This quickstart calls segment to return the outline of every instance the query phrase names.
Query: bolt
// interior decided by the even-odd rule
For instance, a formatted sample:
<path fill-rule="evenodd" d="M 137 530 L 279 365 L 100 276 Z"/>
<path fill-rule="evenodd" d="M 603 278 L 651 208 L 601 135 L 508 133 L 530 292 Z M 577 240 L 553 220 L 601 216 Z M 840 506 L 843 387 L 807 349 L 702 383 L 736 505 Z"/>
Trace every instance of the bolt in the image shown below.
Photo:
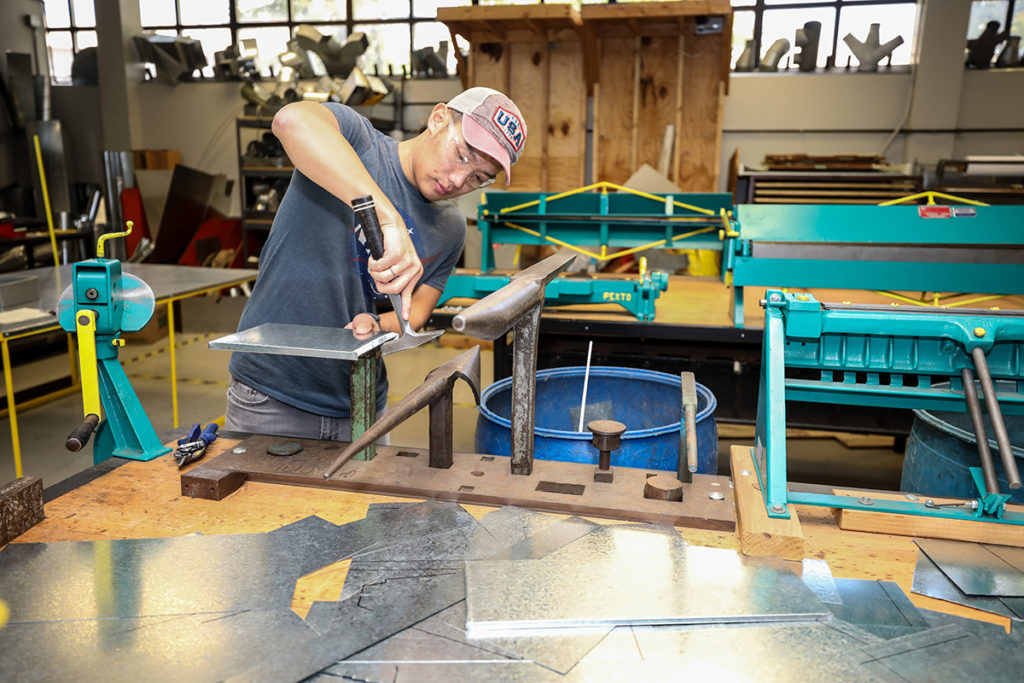
<path fill-rule="evenodd" d="M 771 505 L 770 511 L 777 514 L 783 514 L 786 510 L 785 506 L 781 505 Z"/>
<path fill-rule="evenodd" d="M 98 298 L 99 294 L 98 290 L 94 288 L 90 288 L 86 290 L 85 295 L 88 300 L 94 300 Z"/>
<path fill-rule="evenodd" d="M 715 491 L 708 493 L 708 497 L 713 500 L 724 500 L 724 495 L 720 492 Z"/>
<path fill-rule="evenodd" d="M 860 504 L 868 506 L 873 505 L 874 502 L 872 498 L 865 496 L 863 496 L 857 499 Z"/>
<path fill-rule="evenodd" d="M 235 454 L 243 454 L 247 452 L 247 448 L 243 447 L 236 447 L 231 450 Z"/>
<path fill-rule="evenodd" d="M 974 335 L 979 338 L 984 337 L 986 333 L 985 329 L 981 327 L 976 327 L 973 331 Z"/>

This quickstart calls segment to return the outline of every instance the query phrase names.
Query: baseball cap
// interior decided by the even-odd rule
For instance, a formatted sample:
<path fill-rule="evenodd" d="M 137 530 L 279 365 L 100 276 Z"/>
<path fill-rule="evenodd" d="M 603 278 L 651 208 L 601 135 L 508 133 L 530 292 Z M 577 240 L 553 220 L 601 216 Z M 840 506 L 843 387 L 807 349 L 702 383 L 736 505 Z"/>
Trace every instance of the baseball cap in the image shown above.
<path fill-rule="evenodd" d="M 497 90 L 485 87 L 473 87 L 462 92 L 447 103 L 448 107 L 462 114 L 462 133 L 468 144 L 492 157 L 501 165 L 506 175 L 506 186 L 510 183 L 510 167 L 517 162 L 524 146 L 527 133 L 526 123 L 519 109 L 511 99 Z"/>

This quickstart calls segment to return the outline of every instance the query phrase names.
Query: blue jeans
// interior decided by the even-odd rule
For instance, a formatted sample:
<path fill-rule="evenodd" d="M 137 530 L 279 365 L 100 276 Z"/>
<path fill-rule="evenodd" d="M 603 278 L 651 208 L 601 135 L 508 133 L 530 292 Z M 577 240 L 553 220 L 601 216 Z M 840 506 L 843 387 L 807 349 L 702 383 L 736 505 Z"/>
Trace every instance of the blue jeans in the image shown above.
<path fill-rule="evenodd" d="M 279 401 L 256 389 L 232 377 L 229 383 L 224 430 L 320 440 L 351 441 L 351 422 L 349 418 L 322 416 L 299 409 Z M 389 445 L 389 434 L 376 441 L 382 445 Z M 386 409 L 378 413 L 378 419 L 385 413 Z"/>

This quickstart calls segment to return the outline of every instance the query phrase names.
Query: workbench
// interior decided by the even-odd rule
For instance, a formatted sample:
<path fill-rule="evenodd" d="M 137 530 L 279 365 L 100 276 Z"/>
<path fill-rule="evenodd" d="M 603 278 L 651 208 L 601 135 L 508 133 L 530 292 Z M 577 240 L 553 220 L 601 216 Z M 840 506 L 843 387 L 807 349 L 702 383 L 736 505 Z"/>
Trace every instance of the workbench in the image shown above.
<path fill-rule="evenodd" d="M 17 420 L 17 411 L 40 405 L 80 391 L 73 337 L 68 335 L 69 370 L 71 385 L 19 403 L 14 390 L 9 345 L 16 340 L 34 337 L 62 330 L 55 313 L 58 301 L 64 289 L 72 283 L 72 264 L 58 267 L 41 268 L 25 272 L 25 276 L 35 276 L 40 296 L 34 308 L 39 310 L 39 315 L 15 322 L 0 322 L 0 351 L 5 382 L 7 402 L 5 413 L 9 413 L 16 476 L 21 476 L 20 447 Z M 124 272 L 137 276 L 146 282 L 153 291 L 157 307 L 165 303 L 167 307 L 173 426 L 178 427 L 177 380 L 176 376 L 174 303 L 180 300 L 213 292 L 254 281 L 258 272 L 253 269 L 220 269 L 170 265 L 124 263 Z"/>
<path fill-rule="evenodd" d="M 639 321 L 615 304 L 545 308 L 541 318 L 537 369 L 586 365 L 588 342 L 594 340 L 592 364 L 639 368 L 677 374 L 682 371 L 693 371 L 698 381 L 714 393 L 718 402 L 715 418 L 723 422 L 754 423 L 762 349 L 764 312 L 759 303 L 765 289 L 747 286 L 744 292 L 744 327 L 734 327 L 729 310 L 733 292 L 717 278 L 672 275 L 667 289 L 655 300 L 656 318 L 649 322 Z M 909 433 L 913 415 L 908 411 L 884 411 L 857 406 L 795 405 L 790 410 L 789 423 L 791 427 L 893 435 L 901 439 Z M 858 290 L 807 289 L 818 301 L 911 306 L 908 302 L 877 292 Z M 507 335 L 494 341 L 494 381 L 511 376 L 511 345 Z M 969 305 L 979 307 L 998 306 L 1003 309 L 1024 309 L 1024 296 L 1004 296 Z M 458 309 L 451 305 L 434 312 L 430 324 L 448 327 Z M 970 294 L 942 300 L 950 305 L 977 298 Z M 918 299 L 920 292 L 904 292 L 904 299 Z M 466 304 L 469 300 L 452 300 L 449 304 Z M 931 305 L 931 297 L 920 302 Z"/>
<path fill-rule="evenodd" d="M 372 503 L 411 502 L 406 499 L 359 493 L 248 482 L 226 499 L 218 502 L 184 497 L 180 494 L 179 470 L 170 454 L 148 462 L 126 461 L 114 458 L 46 490 L 45 519 L 13 543 L 42 543 L 176 537 L 191 534 L 203 535 L 264 533 L 313 515 L 336 525 L 363 519 Z M 804 536 L 803 557 L 826 560 L 834 577 L 895 582 L 917 607 L 1008 626 L 1008 619 L 911 593 L 917 550 L 911 537 L 839 530 L 830 509 L 799 507 Z M 316 601 L 336 601 L 351 563 L 345 559 L 299 579 L 291 603 L 292 611 L 304 617 Z M 736 550 L 739 546 L 736 533 L 676 527 L 689 545 Z M 226 435 L 212 444 L 207 457 L 213 457 L 239 443 Z M 464 505 L 465 509 L 477 520 L 494 508 Z M 789 562 L 792 570 L 800 572 L 800 562 Z M 5 658 L 17 656 L 17 652 L 6 652 Z M 179 577 L 180 581 L 189 582 L 191 577 Z M 146 590 L 160 591 L 153 585 Z"/>

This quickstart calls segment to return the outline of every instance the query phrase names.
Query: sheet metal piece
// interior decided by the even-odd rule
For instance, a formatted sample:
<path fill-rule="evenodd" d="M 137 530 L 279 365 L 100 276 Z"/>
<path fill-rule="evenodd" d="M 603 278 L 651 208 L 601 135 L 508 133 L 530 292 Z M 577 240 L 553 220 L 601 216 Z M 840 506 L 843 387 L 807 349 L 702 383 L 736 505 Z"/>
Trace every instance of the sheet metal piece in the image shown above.
<path fill-rule="evenodd" d="M 367 549 L 380 549 L 414 539 L 420 539 L 476 521 L 458 505 L 428 501 L 338 527 L 320 520 L 303 521 L 268 534 L 214 535 L 156 539 L 10 544 L 0 552 L 0 595 L 11 608 L 11 622 L 107 618 L 237 611 L 245 609 L 265 609 L 290 606 L 297 578 Z"/>
<path fill-rule="evenodd" d="M 843 604 L 827 606 L 837 618 L 850 623 L 881 638 L 888 639 L 927 629 L 929 625 L 920 612 L 903 593 L 897 584 L 892 582 L 849 579 L 833 579 Z"/>
<path fill-rule="evenodd" d="M 221 681 L 259 661 L 286 656 L 291 649 L 315 642 L 319 635 L 288 607 L 282 609 L 151 617 L 46 621 L 11 624 L 0 630 L 0 650 L 3 654 L 2 679 L 10 681 Z"/>
<path fill-rule="evenodd" d="M 686 542 L 674 527 L 658 525 L 623 525 L 600 526 L 584 536 L 545 556 L 548 561 L 573 561 L 588 562 L 593 560 L 634 558 L 639 559 L 669 555 L 685 552 Z"/>
<path fill-rule="evenodd" d="M 510 658 L 497 653 L 492 650 L 482 649 L 462 640 L 451 638 L 431 632 L 422 628 L 422 621 L 419 625 L 405 629 L 348 658 L 346 662 L 412 662 L 439 661 L 471 663 L 485 661 L 511 661 L 518 658 Z M 442 611 L 442 613 L 455 607 L 454 606 Z M 461 601 L 457 605 L 465 603 Z"/>
<path fill-rule="evenodd" d="M 936 614 L 936 617 L 947 617 L 943 621 L 956 625 L 955 629 L 942 626 L 919 634 L 915 634 L 906 647 L 898 647 L 902 643 L 895 642 L 885 650 L 866 649 L 864 653 L 906 681 L 942 681 L 967 680 L 982 675 L 986 680 L 1001 681 L 1019 680 L 1024 666 L 1024 640 L 1020 635 L 1006 634 L 1001 626 Z M 967 633 L 966 637 L 956 638 L 957 629 Z"/>
<path fill-rule="evenodd" d="M 735 625 L 671 626 L 616 628 L 566 676 L 565 681 L 627 680 L 632 681 L 680 680 L 683 671 L 687 680 L 728 681 L 788 682 L 800 680 L 847 681 L 878 681 L 873 672 L 859 663 L 859 642 L 824 623 L 778 625 L 757 624 Z"/>
<path fill-rule="evenodd" d="M 305 620 L 323 636 L 310 642 L 298 643 L 284 655 L 273 659 L 261 659 L 229 680 L 272 683 L 302 680 L 407 628 L 462 599 L 464 595 L 464 576 L 461 572 L 454 575 L 437 577 L 389 580 L 383 590 L 371 600 L 358 595 L 340 602 L 316 602 L 309 611 Z"/>
<path fill-rule="evenodd" d="M 965 595 L 980 596 L 996 596 L 1019 597 L 1024 596 L 1024 574 L 995 554 L 982 544 L 919 538 L 914 540 L 918 546 L 956 585 Z"/>
<path fill-rule="evenodd" d="M 827 561 L 820 559 L 808 559 L 802 560 L 802 568 L 801 579 L 824 604 L 839 605 L 843 604 Z"/>
<path fill-rule="evenodd" d="M 515 560 L 540 559 L 561 548 L 598 529 L 600 525 L 578 517 L 570 517 L 545 527 L 536 533 L 509 547 L 496 552 L 486 559 L 495 561 L 502 560 L 508 561 Z"/>
<path fill-rule="evenodd" d="M 377 349 L 390 340 L 397 338 L 397 334 L 390 332 L 377 333 L 366 339 L 356 339 L 351 329 L 272 323 L 264 324 L 210 341 L 209 348 L 222 350 L 331 359 L 356 360 Z"/>
<path fill-rule="evenodd" d="M 483 516 L 479 521 L 502 545 L 507 546 L 513 545 L 559 521 L 557 517 L 514 506 L 504 506 Z"/>
<path fill-rule="evenodd" d="M 729 623 L 767 621 L 798 621 L 828 619 L 828 610 L 779 558 L 746 557 L 732 550 L 685 546 L 677 554 L 646 558 L 612 558 L 582 562 L 572 560 L 488 561 L 467 563 L 467 632 L 474 637 L 489 633 L 523 633 L 534 629 L 603 627 L 621 625 L 683 623 Z M 624 581 L 623 577 L 636 577 L 637 581 Z"/>
<path fill-rule="evenodd" d="M 1007 617 L 1016 618 L 1016 613 L 998 597 L 986 596 L 967 596 L 951 581 L 925 553 L 917 553 L 917 560 L 912 585 L 912 591 L 918 594 L 982 610 Z"/>
<path fill-rule="evenodd" d="M 600 642 L 612 628 L 608 627 L 580 633 L 570 633 L 559 631 L 535 635 L 521 635 L 509 637 L 492 637 L 470 638 L 466 632 L 466 602 L 461 601 L 418 624 L 417 628 L 454 641 L 467 644 L 498 656 L 531 661 L 552 671 L 562 674 L 568 673 L 578 662 Z"/>
<path fill-rule="evenodd" d="M 349 662 L 345 661 L 326 669 L 323 674 L 309 680 L 322 682 L 353 681 L 369 683 L 477 683 L 483 681 L 490 683 L 517 683 L 557 681 L 562 680 L 561 676 L 545 670 L 530 662 L 514 661 L 444 662 Z"/>
<path fill-rule="evenodd" d="M 898 655 L 918 649 L 941 645 L 954 648 L 960 646 L 954 642 L 970 637 L 970 634 L 957 624 L 946 624 L 895 638 L 862 648 L 867 660 L 877 660 Z"/>

